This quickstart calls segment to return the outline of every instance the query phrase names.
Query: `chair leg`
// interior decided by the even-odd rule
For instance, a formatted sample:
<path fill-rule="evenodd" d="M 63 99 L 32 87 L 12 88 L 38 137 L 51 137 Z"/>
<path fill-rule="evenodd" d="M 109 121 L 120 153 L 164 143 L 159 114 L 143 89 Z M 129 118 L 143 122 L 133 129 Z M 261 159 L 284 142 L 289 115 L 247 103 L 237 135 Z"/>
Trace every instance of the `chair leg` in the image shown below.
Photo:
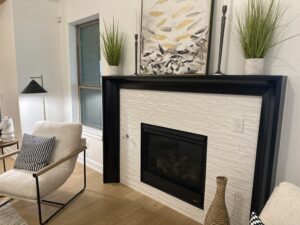
<path fill-rule="evenodd" d="M 6 164 L 5 159 L 2 160 L 3 165 L 3 169 L 5 173 L 6 171 Z M 4 148 L 1 148 L 1 152 L 3 156 L 4 154 Z"/>
<path fill-rule="evenodd" d="M 38 177 L 35 177 L 36 179 L 37 199 L 38 209 L 39 221 L 40 225 L 43 225 L 47 223 L 60 212 L 66 207 L 76 198 L 82 193 L 83 193 L 86 187 L 86 151 L 82 152 L 84 153 L 84 185 L 82 189 L 77 193 L 69 200 L 65 203 L 56 202 L 47 200 L 41 200 L 40 196 L 40 192 L 39 183 Z M 42 204 L 51 204 L 56 206 L 59 207 L 57 211 L 55 212 L 44 221 L 43 222 L 42 213 Z"/>

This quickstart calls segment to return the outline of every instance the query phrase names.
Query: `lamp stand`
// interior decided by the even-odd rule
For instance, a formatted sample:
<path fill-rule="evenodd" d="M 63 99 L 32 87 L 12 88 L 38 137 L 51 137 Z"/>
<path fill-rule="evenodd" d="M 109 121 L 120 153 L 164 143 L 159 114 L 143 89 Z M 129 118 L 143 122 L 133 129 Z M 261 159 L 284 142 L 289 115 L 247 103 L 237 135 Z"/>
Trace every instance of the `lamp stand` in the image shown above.
<path fill-rule="evenodd" d="M 46 114 L 45 101 L 45 97 L 43 92 L 42 96 L 43 102 L 43 111 L 44 121 L 46 121 Z"/>
<path fill-rule="evenodd" d="M 46 112 L 45 101 L 45 97 L 43 92 L 42 94 L 43 108 L 43 113 L 44 121 L 46 121 Z M 42 74 L 41 76 L 33 77 L 29 77 L 32 79 L 40 79 L 41 80 L 41 84 L 44 89 L 43 76 Z"/>

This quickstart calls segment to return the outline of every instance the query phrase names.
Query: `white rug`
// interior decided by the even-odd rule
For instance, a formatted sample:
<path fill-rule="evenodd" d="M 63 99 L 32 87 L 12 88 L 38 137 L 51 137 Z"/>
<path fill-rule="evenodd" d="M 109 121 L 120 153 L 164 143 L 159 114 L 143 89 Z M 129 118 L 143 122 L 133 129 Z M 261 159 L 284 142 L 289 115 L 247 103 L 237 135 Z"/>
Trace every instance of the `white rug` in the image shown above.
<path fill-rule="evenodd" d="M 0 208 L 0 225 L 27 225 L 27 224 L 24 220 L 10 204 L 8 204 Z"/>

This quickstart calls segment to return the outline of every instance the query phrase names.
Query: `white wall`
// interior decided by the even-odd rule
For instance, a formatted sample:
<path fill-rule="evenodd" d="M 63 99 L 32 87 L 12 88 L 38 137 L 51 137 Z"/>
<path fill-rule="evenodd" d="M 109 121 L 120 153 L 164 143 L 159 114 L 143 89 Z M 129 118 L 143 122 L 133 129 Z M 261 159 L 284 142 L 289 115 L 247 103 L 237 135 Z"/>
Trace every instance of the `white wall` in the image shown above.
<path fill-rule="evenodd" d="M 284 181 L 292 182 L 300 186 L 299 162 L 300 154 L 299 146 L 300 120 L 298 116 L 300 113 L 300 75 L 300 63 L 299 65 L 300 57 L 300 37 L 297 37 L 273 48 L 266 57 L 266 74 L 281 75 L 288 75 L 288 87 L 286 96 L 286 100 L 281 144 L 277 176 L 277 183 Z M 243 71 L 243 64 L 244 60 L 239 50 L 239 48 L 235 39 L 234 31 L 236 23 L 235 16 L 235 10 L 240 11 L 245 4 L 246 0 L 232 0 L 232 4 L 230 12 L 228 28 L 227 30 L 232 32 L 227 34 L 227 43 L 225 47 L 226 50 L 224 56 L 225 60 L 224 71 L 229 74 L 241 74 Z M 288 6 L 284 19 L 283 24 L 290 23 L 290 25 L 285 31 L 286 38 L 287 37 L 300 33 L 300 19 L 299 15 L 300 7 L 300 1 L 296 0 L 288 0 L 290 1 L 281 0 L 282 4 L 287 4 Z M 214 65 L 216 65 L 217 60 L 214 60 Z"/>
<path fill-rule="evenodd" d="M 300 102 L 295 99 L 300 99 L 300 55 L 296 53 L 300 52 L 300 36 L 273 48 L 267 57 L 267 63 L 266 74 L 271 74 L 288 75 L 289 77 L 283 128 L 277 182 L 285 181 L 289 181 L 300 185 L 300 178 L 298 161 L 300 157 L 299 143 L 300 119 L 297 115 L 300 115 Z M 127 33 L 128 44 L 124 62 L 123 74 L 132 74 L 134 70 L 134 42 L 133 35 L 136 31 L 136 14 L 140 9 L 140 0 L 132 0 L 128 1 L 120 0 L 61 0 L 63 21 L 62 42 L 64 47 L 62 48 L 63 60 L 63 74 L 65 74 L 64 81 L 65 98 L 66 112 L 65 118 L 72 119 L 71 107 L 72 103 L 71 97 L 70 70 L 67 66 L 69 61 L 69 55 L 68 44 L 70 39 L 68 29 L 69 23 L 73 22 L 92 15 L 99 14 L 101 20 L 110 21 L 114 16 L 119 20 L 121 30 Z M 238 46 L 234 32 L 236 22 L 235 13 L 241 9 L 245 4 L 246 0 L 224 0 L 222 1 L 216 1 L 215 12 L 215 23 L 213 31 L 214 34 L 212 42 L 212 60 L 210 70 L 212 74 L 216 69 L 219 40 L 221 9 L 222 4 L 225 3 L 229 5 L 228 20 L 225 39 L 223 71 L 229 74 L 242 74 L 244 60 Z M 284 22 L 293 21 L 291 26 L 287 31 L 287 35 L 300 33 L 299 21 L 300 22 L 299 12 L 300 8 L 300 1 L 296 0 L 290 0 L 289 5 Z M 103 60 L 102 61 L 102 67 L 105 66 Z M 285 4 L 286 0 L 280 0 Z"/>
<path fill-rule="evenodd" d="M 20 93 L 30 81 L 30 76 L 39 76 L 43 73 L 45 89 L 49 92 L 45 95 L 46 101 L 46 108 L 47 120 L 54 121 L 64 121 L 64 111 L 61 79 L 60 44 L 60 24 L 56 22 L 59 15 L 59 5 L 56 1 L 38 0 L 13 0 L 14 27 L 15 33 L 16 54 L 18 75 L 18 84 L 19 88 L 18 92 Z M 43 120 L 42 94 L 36 94 L 34 95 L 20 95 L 19 101 L 22 127 L 22 131 L 30 134 L 34 121 Z"/>
<path fill-rule="evenodd" d="M 300 118 L 296 115 L 300 115 L 300 53 L 300 36 L 282 44 L 273 49 L 268 56 L 267 67 L 268 72 L 274 74 L 281 74 L 288 75 L 288 87 L 287 91 L 285 109 L 280 156 L 278 168 L 277 181 L 279 182 L 283 180 L 291 181 L 300 186 L 300 176 L 299 171 L 300 167 L 299 163 L 300 155 L 300 141 L 299 137 L 300 131 Z M 287 31 L 287 35 L 300 34 L 300 19 L 299 15 L 300 7 L 300 1 L 296 0 L 290 0 L 288 11 L 287 10 L 285 21 L 289 21 L 294 20 Z"/>
<path fill-rule="evenodd" d="M 76 53 L 75 48 L 75 25 L 92 20 L 99 17 L 100 21 L 100 31 L 103 24 L 103 18 L 106 22 L 110 22 L 114 17 L 119 20 L 121 30 L 127 33 L 127 50 L 122 63 L 124 65 L 122 73 L 125 74 L 134 74 L 134 51 L 132 50 L 134 47 L 134 33 L 136 33 L 136 13 L 138 9 L 138 4 L 139 0 L 124 1 L 114 0 L 109 1 L 99 0 L 62 0 L 61 5 L 62 25 L 61 29 L 62 55 L 62 74 L 64 74 L 63 81 L 65 101 L 65 121 L 78 121 L 77 82 Z M 101 172 L 103 163 L 102 156 L 102 132 L 93 129 L 84 128 L 84 135 L 87 139 L 88 149 L 87 153 L 88 163 Z M 103 59 L 101 62 L 101 70 L 102 72 L 106 70 L 107 65 Z M 115 9 L 112 13 L 111 9 Z"/>
<path fill-rule="evenodd" d="M 20 137 L 21 133 L 21 129 L 19 112 L 18 99 L 17 74 L 16 64 L 15 47 L 14 39 L 13 18 L 12 1 L 8 0 L 4 1 L 0 0 L 0 102 L 3 115 L 11 116 L 13 118 L 17 136 Z"/>
<path fill-rule="evenodd" d="M 38 94 L 34 95 L 23 95 L 19 94 L 30 81 L 30 76 L 38 76 L 43 73 L 45 89 L 49 92 L 45 94 L 46 102 L 46 106 L 47 120 L 54 121 L 68 121 L 79 122 L 77 95 L 76 45 L 75 38 L 75 25 L 67 25 L 67 31 L 74 35 L 73 41 L 61 42 L 61 37 L 64 37 L 65 33 L 59 33 L 64 29 L 63 25 L 57 22 L 58 17 L 61 13 L 61 6 L 58 0 L 0 0 L 0 95 L 2 100 L 1 104 L 2 113 L 13 117 L 17 133 L 19 137 L 24 133 L 30 133 L 35 122 L 43 119 L 42 96 Z M 88 140 L 87 163 L 98 171 L 102 171 L 102 132 L 92 129 L 84 128 L 84 135 Z M 64 54 L 66 48 L 60 46 L 65 43 L 71 50 L 71 54 L 75 59 L 68 61 L 73 63 L 73 67 L 69 67 L 72 73 L 66 73 L 62 68 L 61 60 L 65 59 Z M 64 101 L 64 94 L 66 99 L 71 101 Z M 95 20 L 95 16 L 91 18 Z"/>

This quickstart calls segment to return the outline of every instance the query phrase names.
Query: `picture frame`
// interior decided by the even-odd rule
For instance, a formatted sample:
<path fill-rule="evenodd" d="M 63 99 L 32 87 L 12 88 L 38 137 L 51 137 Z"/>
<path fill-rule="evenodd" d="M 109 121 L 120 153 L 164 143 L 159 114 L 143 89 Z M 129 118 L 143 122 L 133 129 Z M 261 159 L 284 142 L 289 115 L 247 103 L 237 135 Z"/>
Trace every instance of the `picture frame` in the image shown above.
<path fill-rule="evenodd" d="M 141 9 L 141 22 L 140 67 L 140 75 L 207 75 L 209 71 L 212 32 L 214 8 L 215 0 L 142 0 Z"/>

